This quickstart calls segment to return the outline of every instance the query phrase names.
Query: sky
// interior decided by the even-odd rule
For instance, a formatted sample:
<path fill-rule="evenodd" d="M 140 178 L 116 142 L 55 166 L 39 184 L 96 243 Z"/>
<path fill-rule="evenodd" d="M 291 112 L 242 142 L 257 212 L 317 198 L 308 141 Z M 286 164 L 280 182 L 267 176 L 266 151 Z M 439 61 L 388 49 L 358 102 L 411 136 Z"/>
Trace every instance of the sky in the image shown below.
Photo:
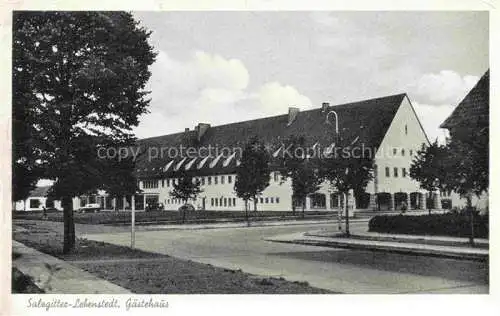
<path fill-rule="evenodd" d="M 137 136 L 143 138 L 179 132 L 187 128 L 191 129 L 200 122 L 216 125 L 287 113 L 289 106 L 296 106 L 303 110 L 319 107 L 323 101 L 333 105 L 406 92 L 430 140 L 444 137 L 444 132 L 438 127 L 453 110 L 489 67 L 488 44 L 488 12 L 333 12 L 325 11 L 277 12 L 249 11 L 245 12 L 133 12 L 135 18 L 145 27 L 153 32 L 150 41 L 159 55 L 151 68 L 152 75 L 146 89 L 151 91 L 149 113 L 141 117 L 139 126 L 134 129 Z"/>

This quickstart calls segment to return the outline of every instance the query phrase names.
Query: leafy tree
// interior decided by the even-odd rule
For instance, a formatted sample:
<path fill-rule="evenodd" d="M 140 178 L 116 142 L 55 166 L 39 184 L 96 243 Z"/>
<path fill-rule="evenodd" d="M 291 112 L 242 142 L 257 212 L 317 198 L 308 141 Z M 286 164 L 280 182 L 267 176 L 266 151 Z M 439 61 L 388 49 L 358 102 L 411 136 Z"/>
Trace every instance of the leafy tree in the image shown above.
<path fill-rule="evenodd" d="M 200 188 L 200 181 L 185 173 L 182 173 L 178 179 L 178 182 L 173 184 L 173 189 L 169 194 L 174 198 L 179 199 L 185 203 L 189 200 L 195 200 L 199 194 L 203 192 Z"/>
<path fill-rule="evenodd" d="M 269 154 L 262 143 L 255 137 L 247 143 L 242 153 L 241 161 L 240 165 L 236 168 L 236 180 L 234 185 L 234 189 L 238 197 L 243 199 L 245 203 L 245 216 L 249 225 L 248 210 L 248 202 L 251 198 L 254 202 L 254 209 L 256 212 L 256 207 L 257 197 L 269 186 L 270 176 L 270 170 L 269 165 L 270 159 Z"/>
<path fill-rule="evenodd" d="M 455 132 L 446 145 L 438 145 L 436 142 L 430 146 L 419 151 L 410 169 L 410 176 L 420 182 L 421 187 L 429 191 L 439 189 L 449 192 L 454 191 L 467 199 L 467 210 L 469 214 L 471 231 L 470 238 L 470 243 L 474 244 L 474 213 L 472 209 L 472 197 L 474 194 L 479 197 L 483 193 L 488 191 L 489 184 L 488 147 L 488 138 L 489 132 L 487 128 L 478 130 L 476 127 L 468 128 L 465 127 Z"/>
<path fill-rule="evenodd" d="M 436 140 L 435 142 L 428 146 L 423 145 L 421 149 L 417 153 L 410 167 L 410 177 L 419 182 L 422 189 L 426 190 L 432 194 L 437 190 L 449 192 L 452 186 L 450 183 L 450 176 L 448 164 L 448 148 L 443 145 L 439 145 Z M 432 203 L 429 209 L 429 214 L 431 213 Z"/>
<path fill-rule="evenodd" d="M 479 198 L 481 194 L 488 191 L 489 185 L 489 128 L 478 129 L 474 127 L 462 128 L 459 132 L 455 132 L 447 145 L 448 153 L 447 161 L 444 163 L 447 167 L 447 184 L 451 186 L 452 190 L 460 194 L 460 196 L 465 197 L 467 202 L 467 212 L 470 218 L 470 228 L 471 232 L 469 238 L 470 244 L 474 245 L 474 231 L 475 213 L 472 206 L 472 196 L 475 195 Z"/>
<path fill-rule="evenodd" d="M 305 203 L 306 197 L 310 194 L 318 191 L 319 187 L 323 180 L 319 172 L 318 160 L 316 158 L 310 159 L 306 156 L 306 140 L 304 136 L 298 136 L 292 135 L 283 142 L 284 150 L 281 151 L 282 155 L 280 158 L 280 165 L 282 180 L 291 179 L 292 191 L 292 197 L 294 201 L 301 201 L 302 205 L 302 218 L 305 214 Z"/>
<path fill-rule="evenodd" d="M 333 148 L 332 153 L 326 155 L 322 161 L 322 172 L 325 179 L 329 181 L 332 188 L 342 193 L 347 197 L 351 189 L 354 192 L 363 192 L 369 182 L 373 177 L 373 157 L 370 150 L 366 147 L 364 152 L 359 147 L 355 148 L 353 144 L 349 143 L 345 140 L 339 139 L 337 145 Z M 348 198 L 345 202 L 346 210 L 346 235 L 350 235 L 349 228 L 349 211 Z"/>
<path fill-rule="evenodd" d="M 14 134 L 16 162 L 26 160 L 42 169 L 41 177 L 55 180 L 52 190 L 55 197 L 61 199 L 64 212 L 64 245 L 63 252 L 67 253 L 74 248 L 75 240 L 72 203 L 73 197 L 103 186 L 110 188 L 121 182 L 116 179 L 110 180 L 110 175 L 114 175 L 117 167 L 121 170 L 118 174 L 131 174 L 130 162 L 125 169 L 119 159 L 100 158 L 97 151 L 102 148 L 129 146 L 135 144 L 131 129 L 137 125 L 139 116 L 145 112 L 150 100 L 146 98 L 148 92 L 143 90 L 150 76 L 149 66 L 154 62 L 155 54 L 147 39 L 151 33 L 139 25 L 130 13 L 120 12 L 15 12 L 13 16 L 13 92 Z"/>

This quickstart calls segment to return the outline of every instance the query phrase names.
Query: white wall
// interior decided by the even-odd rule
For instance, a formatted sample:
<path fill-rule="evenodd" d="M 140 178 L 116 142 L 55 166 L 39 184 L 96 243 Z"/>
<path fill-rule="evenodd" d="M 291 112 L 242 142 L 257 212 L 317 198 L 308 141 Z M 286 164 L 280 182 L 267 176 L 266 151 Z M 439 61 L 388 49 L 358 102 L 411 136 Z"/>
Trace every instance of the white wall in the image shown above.
<path fill-rule="evenodd" d="M 377 179 L 372 181 L 367 188 L 367 193 L 382 192 L 394 193 L 399 192 L 424 192 L 419 187 L 419 182 L 412 180 L 409 176 L 409 171 L 412 159 L 416 156 L 417 151 L 421 149 L 422 144 L 429 144 L 424 131 L 420 125 L 417 117 L 408 99 L 405 97 L 394 118 L 381 144 L 376 156 L 375 161 L 377 168 Z M 395 166 L 398 170 L 398 176 L 394 178 L 394 170 Z M 389 167 L 390 177 L 386 177 L 386 167 Z M 402 174 L 402 168 L 406 169 L 406 178 Z M 396 154 L 392 151 L 396 148 Z M 404 156 L 402 152 L 404 149 Z"/>

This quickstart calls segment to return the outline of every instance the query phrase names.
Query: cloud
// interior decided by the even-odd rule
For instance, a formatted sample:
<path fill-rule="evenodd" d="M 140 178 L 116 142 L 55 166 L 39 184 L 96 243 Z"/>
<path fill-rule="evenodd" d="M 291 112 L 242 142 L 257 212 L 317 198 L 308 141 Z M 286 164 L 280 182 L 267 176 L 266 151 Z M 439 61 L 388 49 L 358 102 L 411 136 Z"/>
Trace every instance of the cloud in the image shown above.
<path fill-rule="evenodd" d="M 275 114 L 280 114 L 290 106 L 297 106 L 300 108 L 311 107 L 312 103 L 309 98 L 299 93 L 294 87 L 287 85 L 282 85 L 277 82 L 272 82 L 262 85 L 259 91 L 259 98 L 260 104 L 264 113 Z"/>
<path fill-rule="evenodd" d="M 152 66 L 152 77 L 147 88 L 152 91 L 150 113 L 142 116 L 139 125 L 135 130 L 137 137 L 147 137 L 182 131 L 187 127 L 192 128 L 199 122 L 204 122 L 216 125 L 286 113 L 289 106 L 309 107 L 312 103 L 310 99 L 302 94 L 294 87 L 276 82 L 270 82 L 251 90 L 249 88 L 250 75 L 244 63 L 237 59 L 228 59 L 216 54 L 199 51 L 192 54 L 188 60 L 183 61 L 172 58 L 164 51 L 159 52 L 156 63 Z"/>
<path fill-rule="evenodd" d="M 429 73 L 422 75 L 415 85 L 415 93 L 425 101 L 423 102 L 457 105 L 473 87 L 479 79 L 480 77 L 468 75 L 462 77 L 460 74 L 450 70 L 443 70 L 438 73 Z"/>
<path fill-rule="evenodd" d="M 444 143 L 445 137 L 445 130 L 438 127 L 444 122 L 444 121 L 454 110 L 455 106 L 450 105 L 446 104 L 436 105 L 419 103 L 414 101 L 412 104 L 418 116 L 429 139 L 429 141 L 434 142 L 437 138 L 440 143 Z"/>

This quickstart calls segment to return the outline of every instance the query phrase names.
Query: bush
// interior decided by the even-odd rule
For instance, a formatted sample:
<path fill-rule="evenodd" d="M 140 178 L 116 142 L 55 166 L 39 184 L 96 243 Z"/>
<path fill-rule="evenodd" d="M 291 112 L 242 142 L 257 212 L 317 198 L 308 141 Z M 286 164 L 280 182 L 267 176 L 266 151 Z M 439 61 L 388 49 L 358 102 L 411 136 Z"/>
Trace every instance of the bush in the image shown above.
<path fill-rule="evenodd" d="M 369 222 L 369 232 L 421 235 L 433 235 L 459 237 L 470 237 L 470 219 L 467 212 L 451 212 L 444 214 L 438 214 L 414 216 L 407 216 L 399 215 L 395 216 L 385 215 L 373 217 Z M 475 210 L 474 227 L 474 237 L 481 238 L 488 238 L 489 232 L 489 219 L 487 215 L 479 215 Z"/>

